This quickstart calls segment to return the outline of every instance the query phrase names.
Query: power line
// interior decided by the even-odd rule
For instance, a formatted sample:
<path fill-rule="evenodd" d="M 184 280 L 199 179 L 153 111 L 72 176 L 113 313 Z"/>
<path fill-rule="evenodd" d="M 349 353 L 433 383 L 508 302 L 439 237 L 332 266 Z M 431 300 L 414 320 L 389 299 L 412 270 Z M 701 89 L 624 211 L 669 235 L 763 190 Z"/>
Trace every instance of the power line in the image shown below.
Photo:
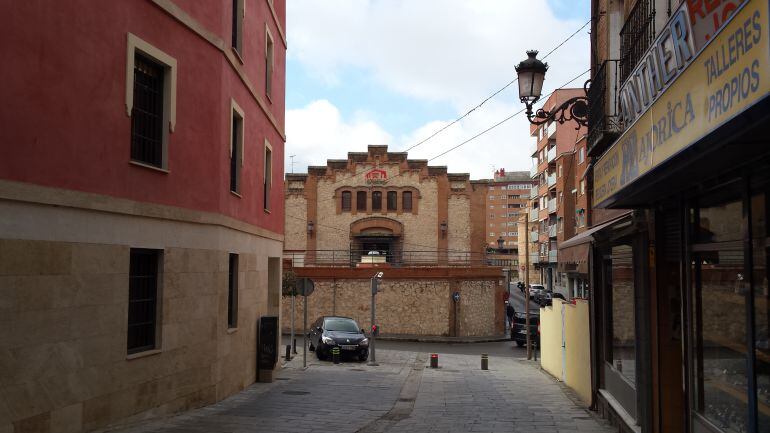
<path fill-rule="evenodd" d="M 454 146 L 427 160 L 429 162 L 447 154 L 457 149 L 498 127 L 518 115 L 524 112 L 526 109 L 521 109 L 473 136 Z M 579 74 L 564 84 L 545 95 L 540 99 L 545 100 L 558 90 L 562 89 L 581 77 L 590 71 L 590 69 L 588 69 Z M 336 185 L 342 181 L 347 180 L 360 174 L 358 174 L 346 177 L 329 185 L 330 187 Z M 393 179 L 404 175 L 410 171 L 402 171 L 389 179 Z M 321 202 L 325 201 L 336 200 L 332 197 L 321 200 L 316 200 L 316 205 Z"/>

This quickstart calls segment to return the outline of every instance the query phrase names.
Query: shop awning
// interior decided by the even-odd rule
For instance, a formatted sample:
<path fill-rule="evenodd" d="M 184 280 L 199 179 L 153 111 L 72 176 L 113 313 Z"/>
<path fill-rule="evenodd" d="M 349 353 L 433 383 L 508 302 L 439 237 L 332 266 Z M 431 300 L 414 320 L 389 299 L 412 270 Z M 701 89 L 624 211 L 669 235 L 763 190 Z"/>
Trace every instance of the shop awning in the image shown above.
<path fill-rule="evenodd" d="M 593 234 L 629 215 L 634 211 L 631 210 L 613 219 L 592 227 L 589 229 L 559 244 L 558 246 L 561 256 L 561 250 L 582 244 L 588 243 L 594 241 Z"/>

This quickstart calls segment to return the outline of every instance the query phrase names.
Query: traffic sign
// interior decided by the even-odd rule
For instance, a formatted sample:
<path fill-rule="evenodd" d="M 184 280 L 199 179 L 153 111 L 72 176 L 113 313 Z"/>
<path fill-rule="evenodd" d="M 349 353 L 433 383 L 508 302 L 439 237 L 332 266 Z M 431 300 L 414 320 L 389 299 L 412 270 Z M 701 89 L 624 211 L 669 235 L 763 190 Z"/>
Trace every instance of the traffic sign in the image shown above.
<path fill-rule="evenodd" d="M 299 294 L 302 296 L 308 296 L 312 294 L 314 290 L 314 283 L 312 279 L 308 278 L 301 278 L 299 282 Z"/>

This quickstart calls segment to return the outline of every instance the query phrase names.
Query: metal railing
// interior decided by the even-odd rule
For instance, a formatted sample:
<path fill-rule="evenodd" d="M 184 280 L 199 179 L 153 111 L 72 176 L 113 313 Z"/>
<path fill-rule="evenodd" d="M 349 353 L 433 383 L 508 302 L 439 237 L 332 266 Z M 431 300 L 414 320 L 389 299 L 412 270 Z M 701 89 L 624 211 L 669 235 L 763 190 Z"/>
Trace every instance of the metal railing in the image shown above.
<path fill-rule="evenodd" d="M 654 41 L 655 37 L 655 6 L 653 0 L 637 0 L 620 32 L 621 45 L 620 74 L 620 83 L 624 82 L 630 75 L 646 51 Z"/>
<path fill-rule="evenodd" d="M 345 250 L 308 250 L 306 251 L 298 251 L 284 252 L 283 259 L 290 260 L 293 267 L 347 267 L 351 268 L 384 266 L 397 267 L 426 267 L 439 266 L 462 267 L 509 266 L 510 259 L 494 259 L 485 253 L 465 251 L 437 250 Z"/>
<path fill-rule="evenodd" d="M 620 133 L 621 129 L 619 114 L 618 93 L 620 89 L 619 76 L 619 60 L 606 60 L 595 71 L 588 93 L 588 131 L 587 140 L 588 154 L 601 141 L 605 138 L 611 138 Z"/>

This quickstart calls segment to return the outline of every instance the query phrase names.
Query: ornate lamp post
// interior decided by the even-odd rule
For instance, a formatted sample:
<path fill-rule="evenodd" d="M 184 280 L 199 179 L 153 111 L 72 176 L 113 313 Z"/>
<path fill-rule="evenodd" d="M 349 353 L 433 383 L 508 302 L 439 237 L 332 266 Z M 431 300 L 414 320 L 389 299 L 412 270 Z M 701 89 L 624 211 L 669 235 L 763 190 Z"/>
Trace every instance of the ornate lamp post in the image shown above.
<path fill-rule="evenodd" d="M 572 97 L 551 111 L 539 109 L 533 113 L 532 106 L 540 99 L 544 80 L 548 65 L 536 58 L 538 50 L 527 51 L 528 58 L 518 64 L 515 68 L 518 75 L 519 91 L 519 98 L 526 106 L 527 117 L 531 124 L 540 125 L 550 122 L 556 121 L 563 124 L 568 121 L 575 120 L 578 125 L 577 129 L 587 125 L 588 104 L 585 96 Z M 585 83 L 584 87 L 587 95 L 587 87 L 590 80 Z"/>

